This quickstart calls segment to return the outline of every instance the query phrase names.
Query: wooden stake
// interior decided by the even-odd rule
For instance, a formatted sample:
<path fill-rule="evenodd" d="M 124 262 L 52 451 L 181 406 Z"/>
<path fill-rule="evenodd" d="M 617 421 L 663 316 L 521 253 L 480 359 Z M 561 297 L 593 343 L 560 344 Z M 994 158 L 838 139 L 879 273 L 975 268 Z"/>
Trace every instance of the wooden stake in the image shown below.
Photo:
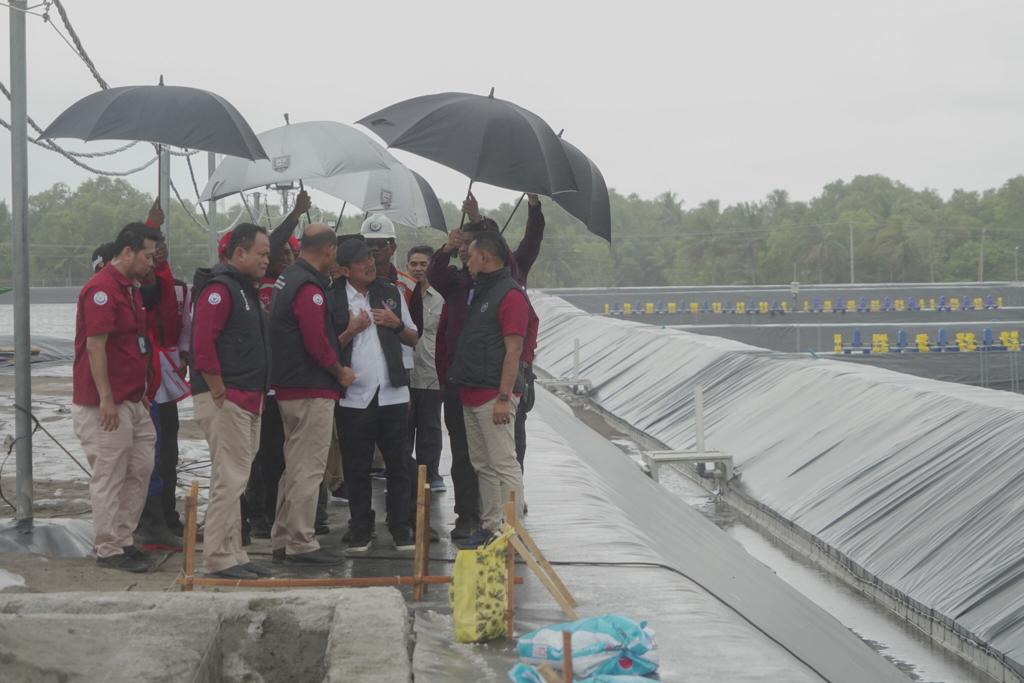
<path fill-rule="evenodd" d="M 426 466 L 421 464 L 418 468 L 417 485 L 417 495 L 415 537 L 415 546 L 413 574 L 418 580 L 425 576 L 424 563 L 429 549 L 429 536 L 425 531 Z M 424 596 L 424 586 L 423 582 L 417 582 L 413 589 L 413 599 L 417 602 L 422 601 Z"/>
<path fill-rule="evenodd" d="M 576 620 L 578 616 L 568 598 L 559 590 L 550 577 L 542 568 L 517 535 L 513 535 L 510 540 L 510 545 L 522 555 L 528 566 L 534 573 L 563 610 L 566 616 L 572 620 Z"/>
<path fill-rule="evenodd" d="M 562 632 L 563 640 L 563 683 L 572 683 L 574 678 L 572 650 L 572 633 L 566 630 Z"/>
<path fill-rule="evenodd" d="M 562 678 L 557 674 L 558 673 L 545 663 L 538 666 L 537 670 L 540 674 L 546 683 L 563 683 Z"/>
<path fill-rule="evenodd" d="M 506 624 L 506 634 L 508 639 L 514 639 L 515 601 L 515 551 L 514 544 L 510 542 L 507 547 L 506 566 L 507 577 L 506 582 L 506 608 L 505 612 Z M 516 495 L 514 490 L 509 493 L 509 499 L 504 508 L 505 523 L 514 529 L 517 523 L 516 506 Z"/>
<path fill-rule="evenodd" d="M 189 494 L 186 499 L 185 544 L 183 564 L 184 581 L 180 581 L 183 592 L 191 592 L 194 584 L 194 573 L 196 546 L 198 503 L 198 481 L 193 480 Z"/>
<path fill-rule="evenodd" d="M 536 559 L 558 590 L 572 607 L 578 606 L 568 589 L 538 547 L 532 538 L 523 526 L 517 522 L 514 526 L 516 534 L 530 552 Z"/>

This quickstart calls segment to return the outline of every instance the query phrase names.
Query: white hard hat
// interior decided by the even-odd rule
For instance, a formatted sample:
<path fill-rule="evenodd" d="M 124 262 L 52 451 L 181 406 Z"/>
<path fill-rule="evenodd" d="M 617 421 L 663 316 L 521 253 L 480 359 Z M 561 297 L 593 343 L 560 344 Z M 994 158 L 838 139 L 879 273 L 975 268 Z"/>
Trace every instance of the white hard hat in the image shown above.
<path fill-rule="evenodd" d="M 360 233 L 364 238 L 371 239 L 396 239 L 396 233 L 394 224 L 387 216 L 379 214 L 373 214 L 363 221 L 360 229 Z"/>

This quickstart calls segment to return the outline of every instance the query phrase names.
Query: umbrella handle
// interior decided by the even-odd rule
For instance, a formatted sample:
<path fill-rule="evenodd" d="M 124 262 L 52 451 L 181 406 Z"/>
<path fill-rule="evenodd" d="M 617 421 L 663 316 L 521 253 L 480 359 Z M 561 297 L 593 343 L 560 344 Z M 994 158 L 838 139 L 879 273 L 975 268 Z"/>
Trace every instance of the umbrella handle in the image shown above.
<path fill-rule="evenodd" d="M 525 191 L 521 195 L 501 230 L 499 234 L 503 234 L 507 228 L 526 195 Z"/>
<path fill-rule="evenodd" d="M 466 214 L 463 210 L 461 217 L 459 228 L 461 230 L 465 223 Z M 467 197 L 471 192 L 473 184 L 473 180 L 471 179 L 468 186 Z"/>
<path fill-rule="evenodd" d="M 305 213 L 305 214 L 307 218 L 307 222 L 312 225 L 312 221 L 308 209 Z M 304 185 L 302 180 L 301 179 L 299 180 L 300 192 L 304 192 Z M 286 121 L 287 119 L 287 113 L 286 115 Z"/>

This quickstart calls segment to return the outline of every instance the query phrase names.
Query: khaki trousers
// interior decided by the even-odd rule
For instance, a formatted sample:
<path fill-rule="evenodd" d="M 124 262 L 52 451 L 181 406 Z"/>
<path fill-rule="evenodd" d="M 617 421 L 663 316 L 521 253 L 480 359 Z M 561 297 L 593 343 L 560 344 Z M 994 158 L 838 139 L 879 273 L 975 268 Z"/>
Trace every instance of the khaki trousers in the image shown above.
<path fill-rule="evenodd" d="M 149 412 L 141 402 L 123 402 L 117 406 L 119 425 L 118 430 L 107 432 L 99 426 L 99 407 L 72 405 L 73 427 L 92 470 L 89 486 L 95 536 L 95 552 L 99 558 L 123 554 L 123 548 L 134 544 L 132 533 L 137 526 L 146 500 L 150 476 L 154 466 L 156 431 Z"/>
<path fill-rule="evenodd" d="M 226 399 L 219 409 L 209 391 L 194 396 L 194 413 L 208 443 L 211 459 L 211 475 L 209 497 L 204 526 L 203 557 L 203 568 L 206 573 L 213 573 L 250 561 L 242 546 L 239 499 L 245 491 L 252 463 L 259 446 L 261 418 Z"/>
<path fill-rule="evenodd" d="M 521 517 L 523 508 L 523 484 L 522 473 L 516 457 L 514 425 L 518 399 L 512 396 L 512 419 L 506 424 L 494 425 L 493 412 L 496 398 L 480 406 L 475 407 L 463 406 L 463 411 L 470 459 L 477 476 L 480 499 L 481 526 L 497 534 L 501 529 L 503 518 L 502 507 L 512 491 L 516 492 L 517 515 Z"/>
<path fill-rule="evenodd" d="M 324 476 L 334 423 L 334 400 L 325 398 L 278 400 L 285 437 L 284 449 L 285 469 L 280 479 L 275 520 L 271 533 L 272 549 L 285 549 L 287 554 L 299 554 L 315 551 L 320 547 L 314 533 L 314 523 L 320 486 Z"/>

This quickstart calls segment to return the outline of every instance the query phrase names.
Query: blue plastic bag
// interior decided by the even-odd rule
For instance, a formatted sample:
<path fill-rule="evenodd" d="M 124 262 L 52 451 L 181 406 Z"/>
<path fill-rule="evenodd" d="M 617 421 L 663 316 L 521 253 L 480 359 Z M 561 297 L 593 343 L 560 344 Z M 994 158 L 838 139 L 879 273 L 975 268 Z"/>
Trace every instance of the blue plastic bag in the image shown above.
<path fill-rule="evenodd" d="M 643 676 L 657 671 L 659 661 L 654 633 L 644 622 L 637 622 L 620 615 L 605 615 L 543 628 L 520 637 L 517 642 L 517 653 L 524 662 L 537 665 L 545 663 L 557 670 L 561 670 L 563 650 L 563 631 L 572 632 L 572 657 L 574 674 L 583 678 L 600 674 Z"/>
<path fill-rule="evenodd" d="M 508 676 L 513 683 L 545 683 L 544 679 L 534 667 L 520 663 L 510 670 Z M 583 680 L 578 683 L 651 683 L 653 679 L 641 676 L 629 675 L 607 675 L 601 674 Z"/>

